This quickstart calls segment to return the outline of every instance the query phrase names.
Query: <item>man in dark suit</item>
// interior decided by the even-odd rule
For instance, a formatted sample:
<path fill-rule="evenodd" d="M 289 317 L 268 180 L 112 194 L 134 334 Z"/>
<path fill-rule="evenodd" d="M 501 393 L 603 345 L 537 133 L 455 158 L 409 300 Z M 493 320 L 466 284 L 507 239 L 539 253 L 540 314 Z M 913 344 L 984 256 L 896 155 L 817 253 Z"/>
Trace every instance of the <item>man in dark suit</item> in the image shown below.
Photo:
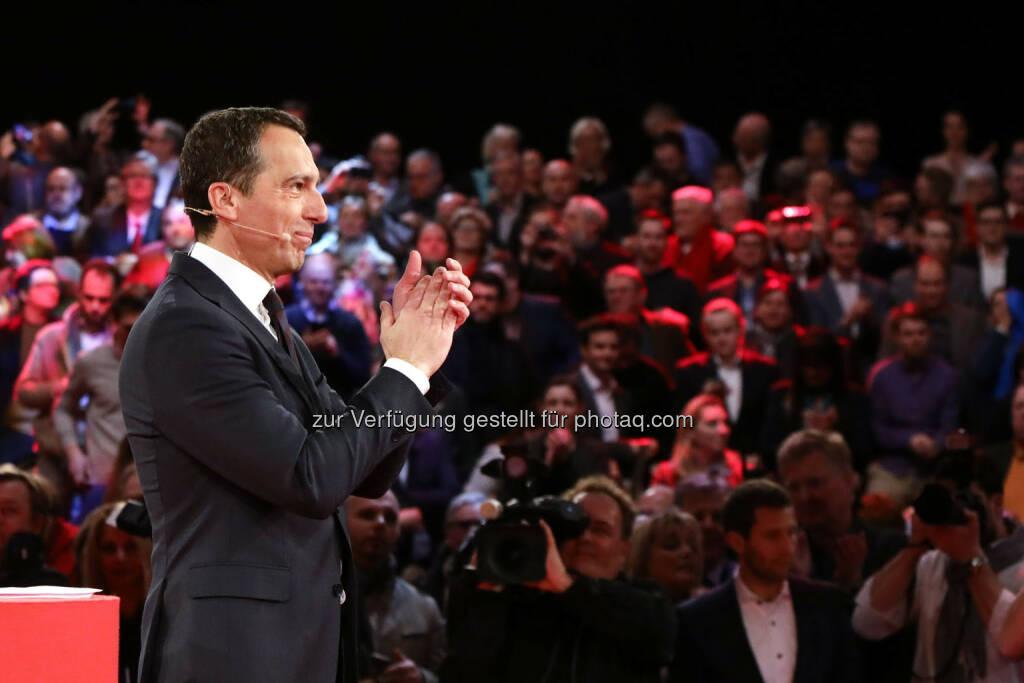
<path fill-rule="evenodd" d="M 771 385 L 778 379 L 778 367 L 774 360 L 740 347 L 745 327 L 740 309 L 732 300 L 721 298 L 710 301 L 704 308 L 701 325 L 709 350 L 683 359 L 675 367 L 676 405 L 679 410 L 694 396 L 708 391 L 709 379 L 724 385 L 725 393 L 724 400 L 733 426 L 729 446 L 744 453 L 757 452 L 757 438 L 762 424 L 764 409 Z"/>
<path fill-rule="evenodd" d="M 862 681 L 860 656 L 853 636 L 845 597 L 836 587 L 788 577 L 796 548 L 797 520 L 787 492 L 776 484 L 763 479 L 743 483 L 730 494 L 722 513 L 727 542 L 739 559 L 737 577 L 678 608 L 679 626 L 676 651 L 670 679 L 679 682 L 762 682 L 789 681 L 796 683 Z"/>
<path fill-rule="evenodd" d="M 352 555 L 338 507 L 350 494 L 373 497 L 383 495 L 400 470 L 412 435 L 400 422 L 411 417 L 427 419 L 446 386 L 441 377 L 428 380 L 447 354 L 455 328 L 468 316 L 468 282 L 457 263 L 421 278 L 421 256 L 415 251 L 390 303 L 381 304 L 381 343 L 388 361 L 347 406 L 328 386 L 302 339 L 290 328 L 272 282 L 301 266 L 315 226 L 326 219 L 326 205 L 316 189 L 318 173 L 298 119 L 276 109 L 248 108 L 209 112 L 189 131 L 181 157 L 182 186 L 198 238 L 190 254 L 175 254 L 168 277 L 134 327 L 122 357 L 119 388 L 128 436 L 152 521 L 154 543 L 152 584 L 143 613 L 140 680 L 356 681 L 357 667 Z M 387 420 L 388 409 L 401 412 L 404 420 Z"/>
<path fill-rule="evenodd" d="M 125 187 L 125 203 L 115 207 L 104 207 L 97 209 L 93 216 L 92 223 L 82 236 L 82 250 L 89 256 L 114 256 L 127 252 L 138 254 L 142 246 L 160 239 L 161 233 L 161 210 L 153 206 L 153 201 L 156 184 L 156 171 L 148 153 L 139 153 L 122 166 L 121 174 Z"/>
<path fill-rule="evenodd" d="M 868 368 L 876 357 L 886 314 L 889 308 L 888 295 L 885 283 L 861 272 L 857 263 L 861 245 L 859 230 L 855 223 L 842 221 L 830 226 L 826 248 L 831 260 L 831 268 L 821 277 L 809 283 L 805 292 L 805 298 L 810 324 L 824 327 L 834 334 L 848 338 L 852 341 L 864 368 Z"/>
<path fill-rule="evenodd" d="M 956 235 L 951 223 L 943 216 L 931 215 L 922 220 L 919 226 L 919 238 L 922 248 L 923 255 L 939 262 L 948 273 L 949 298 L 952 303 L 983 310 L 988 304 L 982 295 L 978 272 L 958 263 L 953 263 L 953 250 L 956 243 Z M 917 274 L 915 265 L 902 268 L 894 273 L 890 280 L 890 297 L 894 306 L 914 299 Z"/>
<path fill-rule="evenodd" d="M 80 212 L 79 205 L 82 198 L 82 183 L 76 172 L 68 167 L 57 167 L 50 172 L 46 179 L 45 209 L 34 213 L 49 233 L 54 242 L 57 255 L 66 256 L 74 255 L 80 238 L 87 231 L 90 221 L 89 217 Z"/>
<path fill-rule="evenodd" d="M 522 166 L 520 155 L 516 152 L 499 152 L 489 164 L 490 175 L 494 184 L 493 198 L 484 208 L 494 227 L 491 237 L 497 246 L 507 249 L 518 256 L 519 250 L 519 235 L 529 218 L 530 211 L 537 202 L 537 198 L 527 194 L 523 189 Z"/>
<path fill-rule="evenodd" d="M 705 300 L 709 301 L 716 298 L 725 298 L 734 300 L 742 310 L 747 326 L 753 325 L 755 302 L 762 285 L 768 280 L 773 279 L 790 280 L 788 275 L 766 267 L 770 250 L 770 242 L 767 231 L 763 223 L 753 220 L 742 220 L 737 223 L 733 231 L 735 242 L 733 258 L 737 268 L 734 272 L 709 284 L 706 293 Z"/>
<path fill-rule="evenodd" d="M 1024 282 L 1024 236 L 1018 234 L 1008 235 L 1009 221 L 1004 204 L 997 201 L 991 201 L 979 205 L 975 208 L 977 219 L 978 247 L 963 253 L 957 260 L 959 264 L 975 271 L 978 275 L 979 283 L 985 302 L 990 302 L 993 292 L 1002 287 L 1013 287 L 1020 288 Z"/>

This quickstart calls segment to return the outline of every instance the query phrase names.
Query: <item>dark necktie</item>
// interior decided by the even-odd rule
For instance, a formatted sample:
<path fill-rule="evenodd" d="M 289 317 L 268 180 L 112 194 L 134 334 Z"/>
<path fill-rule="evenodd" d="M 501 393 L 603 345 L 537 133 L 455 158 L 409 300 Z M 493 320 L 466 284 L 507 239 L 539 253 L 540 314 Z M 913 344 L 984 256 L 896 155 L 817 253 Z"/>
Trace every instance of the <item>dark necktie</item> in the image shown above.
<path fill-rule="evenodd" d="M 279 342 L 284 345 L 296 366 L 298 369 L 299 365 L 291 334 L 291 330 L 285 314 L 283 303 L 277 294 L 275 289 L 271 288 L 262 303 L 266 308 L 270 316 L 271 324 L 277 334 Z"/>

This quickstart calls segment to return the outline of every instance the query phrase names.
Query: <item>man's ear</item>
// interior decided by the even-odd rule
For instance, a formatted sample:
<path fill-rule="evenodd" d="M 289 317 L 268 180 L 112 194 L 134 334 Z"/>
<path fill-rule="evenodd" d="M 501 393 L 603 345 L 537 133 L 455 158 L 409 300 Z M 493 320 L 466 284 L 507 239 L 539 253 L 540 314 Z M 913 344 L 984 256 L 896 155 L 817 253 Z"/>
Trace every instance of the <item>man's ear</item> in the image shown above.
<path fill-rule="evenodd" d="M 215 182 L 210 185 L 208 189 L 208 199 L 213 213 L 220 217 L 230 221 L 235 221 L 238 217 L 238 190 L 228 183 L 224 182 Z"/>
<path fill-rule="evenodd" d="M 742 535 L 735 531 L 728 531 L 725 535 L 725 540 L 727 544 L 737 557 L 743 556 L 745 550 L 746 540 Z"/>

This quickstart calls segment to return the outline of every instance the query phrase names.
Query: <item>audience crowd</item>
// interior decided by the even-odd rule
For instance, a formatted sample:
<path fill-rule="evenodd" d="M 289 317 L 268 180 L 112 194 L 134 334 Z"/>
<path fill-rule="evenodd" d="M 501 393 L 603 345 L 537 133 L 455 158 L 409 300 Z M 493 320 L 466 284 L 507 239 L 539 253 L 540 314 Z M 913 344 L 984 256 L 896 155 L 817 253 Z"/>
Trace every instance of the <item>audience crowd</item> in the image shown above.
<path fill-rule="evenodd" d="M 347 400 L 383 363 L 377 316 L 414 248 L 430 270 L 454 256 L 471 279 L 474 300 L 442 371 L 456 387 L 438 409 L 456 429 L 421 429 L 392 491 L 377 500 L 350 498 L 345 507 L 358 576 L 361 668 L 366 679 L 384 681 L 1023 681 L 1024 672 L 1002 632 L 1024 578 L 1024 138 L 978 152 L 960 111 L 936 115 L 936 153 L 909 170 L 885 165 L 900 137 L 871 121 L 807 121 L 798 140 L 776 140 L 769 115 L 751 111 L 736 122 L 731 140 L 716 140 L 669 105 L 653 104 L 638 122 L 649 136 L 649 161 L 638 170 L 617 165 L 612 131 L 589 115 L 571 125 L 565 150 L 536 150 L 514 125 L 496 123 L 482 138 L 478 168 L 451 169 L 442 150 L 404 148 L 400 131 L 379 133 L 354 157 L 310 141 L 329 211 L 299 273 L 277 280 L 289 322 L 311 350 L 331 387 Z M 118 367 L 129 332 L 178 251 L 188 251 L 195 235 L 180 194 L 178 160 L 188 123 L 151 117 L 149 101 L 110 99 L 69 127 L 60 121 L 24 122 L 0 137 L 0 208 L 3 248 L 0 284 L 0 585 L 68 584 L 94 587 L 121 598 L 121 681 L 136 681 L 141 609 L 150 584 L 150 542 L 113 522 L 126 500 L 142 500 L 118 397 Z M 581 535 L 542 524 L 548 542 L 543 580 L 496 585 L 476 563 L 475 535 L 510 489 L 497 475 L 511 453 L 528 458 L 532 493 L 575 503 L 588 517 Z M 549 415 L 529 428 L 503 428 L 500 415 Z M 952 522 L 936 516 L 936 499 L 951 501 Z M 281 108 L 305 119 L 309 105 L 293 100 Z"/>

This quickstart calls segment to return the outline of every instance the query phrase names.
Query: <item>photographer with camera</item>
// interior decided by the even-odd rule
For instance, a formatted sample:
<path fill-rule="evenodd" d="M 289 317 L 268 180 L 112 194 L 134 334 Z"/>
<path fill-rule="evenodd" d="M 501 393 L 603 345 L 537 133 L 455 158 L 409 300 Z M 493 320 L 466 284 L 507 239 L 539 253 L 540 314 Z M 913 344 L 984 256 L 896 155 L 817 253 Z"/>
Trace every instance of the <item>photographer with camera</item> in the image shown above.
<path fill-rule="evenodd" d="M 1020 553 L 1003 552 L 997 541 L 1006 534 L 971 480 L 971 462 L 955 453 L 945 455 L 937 470 L 936 481 L 927 485 L 914 503 L 908 546 L 865 582 L 857 596 L 853 622 L 854 631 L 868 639 L 881 639 L 898 631 L 909 621 L 917 622 L 917 640 L 913 666 L 914 679 L 940 682 L 1020 682 L 1019 670 L 999 651 L 997 639 L 1013 601 L 1013 594 L 999 582 L 1006 569 L 1020 563 Z"/>
<path fill-rule="evenodd" d="M 628 496 L 605 476 L 585 477 L 559 501 L 533 502 L 543 509 L 536 523 L 496 525 L 512 508 L 511 503 L 502 516 L 485 524 L 475 535 L 475 559 L 452 586 L 448 615 L 449 655 L 442 668 L 441 681 L 582 681 L 595 682 L 658 681 L 661 667 L 671 660 L 676 625 L 670 602 L 653 582 L 645 581 L 628 582 L 621 578 L 629 551 L 629 537 L 635 512 Z M 534 555 L 530 547 L 518 552 L 502 552 L 512 544 L 500 542 L 526 535 L 540 537 L 543 554 L 538 573 L 524 572 L 539 580 L 493 583 L 492 574 L 524 568 L 513 561 Z M 487 541 L 488 526 L 503 532 L 494 544 Z"/>

